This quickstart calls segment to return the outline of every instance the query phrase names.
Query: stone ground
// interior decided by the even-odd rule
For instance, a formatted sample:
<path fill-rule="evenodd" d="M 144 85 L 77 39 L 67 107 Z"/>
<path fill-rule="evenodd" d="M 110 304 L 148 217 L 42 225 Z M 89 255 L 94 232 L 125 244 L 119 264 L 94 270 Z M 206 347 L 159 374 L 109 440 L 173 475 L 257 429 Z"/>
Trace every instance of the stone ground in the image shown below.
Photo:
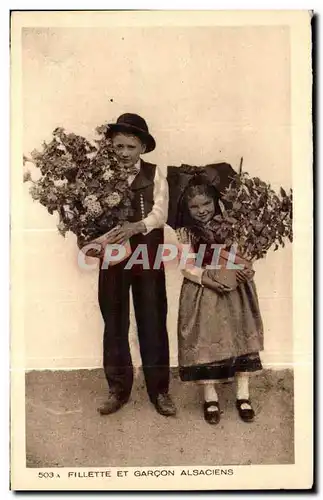
<path fill-rule="evenodd" d="M 235 401 L 232 384 L 225 384 L 219 390 L 220 403 L 223 411 L 221 422 L 216 426 L 211 426 L 203 420 L 200 392 L 195 385 L 181 383 L 174 372 L 171 383 L 171 392 L 178 409 L 178 415 L 174 418 L 166 418 L 157 414 L 147 397 L 141 372 L 135 379 L 131 400 L 117 413 L 103 418 L 96 411 L 108 393 L 103 370 L 78 370 L 74 371 L 34 371 L 26 374 L 26 429 L 27 467 L 82 467 L 206 465 L 285 464 L 294 463 L 293 373 L 289 370 L 273 371 L 266 370 L 251 379 L 251 396 L 257 416 L 254 422 L 248 424 L 240 421 L 234 405 Z"/>

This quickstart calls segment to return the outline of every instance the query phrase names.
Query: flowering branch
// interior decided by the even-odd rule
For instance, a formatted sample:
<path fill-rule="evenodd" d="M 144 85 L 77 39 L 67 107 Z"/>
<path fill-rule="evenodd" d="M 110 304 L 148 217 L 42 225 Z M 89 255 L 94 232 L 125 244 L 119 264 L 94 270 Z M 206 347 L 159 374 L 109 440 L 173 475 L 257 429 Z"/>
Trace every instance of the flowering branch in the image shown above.
<path fill-rule="evenodd" d="M 208 231 L 207 239 L 224 243 L 228 247 L 237 243 L 239 255 L 248 260 L 254 260 L 265 257 L 266 253 L 273 247 L 276 251 L 280 246 L 284 247 L 286 239 L 293 242 L 292 215 L 292 189 L 288 195 L 282 187 L 277 195 L 270 185 L 262 181 L 257 177 L 250 177 L 248 173 L 241 171 L 242 161 L 240 165 L 241 173 L 232 180 L 229 186 L 222 194 L 223 204 L 220 206 L 225 208 L 220 215 L 216 215 L 204 232 Z"/>
<path fill-rule="evenodd" d="M 31 182 L 30 193 L 33 199 L 44 205 L 50 214 L 58 213 L 59 217 L 58 230 L 64 237 L 67 231 L 73 232 L 83 244 L 103 234 L 121 222 L 128 220 L 132 212 L 131 203 L 132 193 L 128 184 L 128 173 L 117 161 L 110 143 L 104 135 L 105 125 L 96 129 L 99 136 L 94 145 L 82 137 L 72 133 L 67 134 L 63 128 L 58 128 L 53 131 L 53 138 L 49 143 L 43 142 L 42 151 L 32 151 L 30 160 L 24 156 L 23 163 L 31 160 L 40 171 L 41 175 L 40 180 L 34 181 L 29 171 L 24 173 L 24 182 Z"/>

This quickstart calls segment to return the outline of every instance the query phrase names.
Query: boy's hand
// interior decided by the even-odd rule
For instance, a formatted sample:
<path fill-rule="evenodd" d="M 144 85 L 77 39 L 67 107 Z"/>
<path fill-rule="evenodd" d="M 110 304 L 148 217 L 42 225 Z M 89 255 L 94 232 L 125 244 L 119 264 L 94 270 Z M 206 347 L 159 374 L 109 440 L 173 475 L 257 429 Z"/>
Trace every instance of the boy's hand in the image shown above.
<path fill-rule="evenodd" d="M 144 233 L 146 230 L 144 223 L 140 221 L 140 222 L 131 223 L 127 222 L 123 224 L 120 228 L 113 230 L 109 236 L 109 244 L 123 244 L 133 236 L 140 233 Z"/>
<path fill-rule="evenodd" d="M 99 258 L 99 259 L 104 257 L 104 247 L 100 245 L 100 248 L 92 248 L 86 249 L 86 245 L 83 245 L 85 246 L 80 248 L 80 249 L 84 254 L 86 257 Z M 96 246 L 98 245 L 97 243 Z"/>
<path fill-rule="evenodd" d="M 100 250 L 93 249 L 89 249 L 86 253 L 86 257 L 87 256 L 95 258 L 99 258 L 103 257 L 104 253 L 104 251 L 102 247 L 101 248 Z"/>
<path fill-rule="evenodd" d="M 86 248 L 88 244 L 89 243 L 85 243 L 80 237 L 77 240 L 77 244 L 79 249 L 83 252 L 85 256 L 89 257 L 98 258 L 102 257 L 103 254 L 104 256 L 104 249 L 101 244 L 100 247 L 96 242 L 95 247 Z"/>

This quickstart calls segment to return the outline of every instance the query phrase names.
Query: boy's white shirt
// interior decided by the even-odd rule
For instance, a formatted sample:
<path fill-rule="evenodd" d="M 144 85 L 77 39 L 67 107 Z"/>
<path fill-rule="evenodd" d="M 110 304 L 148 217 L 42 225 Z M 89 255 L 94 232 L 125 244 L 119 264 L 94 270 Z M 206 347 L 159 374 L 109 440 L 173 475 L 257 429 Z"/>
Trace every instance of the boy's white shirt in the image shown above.
<path fill-rule="evenodd" d="M 166 224 L 168 215 L 169 193 L 168 183 L 166 178 L 162 173 L 160 168 L 157 165 L 155 171 L 153 196 L 154 198 L 154 206 L 145 219 L 141 219 L 147 230 L 142 234 L 147 234 L 154 229 L 163 227 Z M 187 269 L 183 269 L 182 273 L 184 277 L 198 284 L 202 285 L 202 276 L 204 269 L 202 268 L 190 265 Z M 176 231 L 177 238 L 179 246 L 184 243 L 190 243 L 190 241 L 181 241 L 182 231 Z M 135 173 L 128 177 L 128 183 L 131 185 L 137 174 Z M 135 168 L 139 174 L 141 158 L 135 163 Z"/>
<path fill-rule="evenodd" d="M 142 234 L 147 234 L 154 229 L 161 228 L 166 224 L 168 216 L 169 191 L 168 187 L 168 183 L 166 177 L 162 173 L 159 167 L 157 165 L 155 170 L 154 185 L 154 192 L 153 190 L 154 204 L 152 210 L 148 214 L 141 222 L 143 222 L 147 230 Z M 128 182 L 130 186 L 137 174 L 133 174 L 128 177 Z M 135 166 L 138 173 L 140 169 L 140 164 L 141 160 L 139 159 Z"/>

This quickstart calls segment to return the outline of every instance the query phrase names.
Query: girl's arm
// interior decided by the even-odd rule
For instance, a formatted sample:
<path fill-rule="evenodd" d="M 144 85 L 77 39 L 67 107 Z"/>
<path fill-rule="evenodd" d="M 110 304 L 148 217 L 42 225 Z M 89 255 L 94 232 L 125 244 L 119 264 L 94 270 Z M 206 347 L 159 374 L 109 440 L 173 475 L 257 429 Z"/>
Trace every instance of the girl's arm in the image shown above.
<path fill-rule="evenodd" d="M 180 267 L 184 262 L 184 267 L 180 270 L 185 278 L 203 287 L 204 286 L 216 292 L 221 293 L 229 290 L 226 286 L 218 282 L 211 279 L 206 271 L 204 267 L 199 267 L 195 265 L 195 258 L 191 256 L 194 254 L 189 235 L 188 231 L 184 228 L 179 228 L 181 229 L 175 231 L 178 239 L 178 247 L 179 263 Z M 185 244 L 187 250 L 189 246 L 189 251 L 190 257 L 183 262 L 182 257 Z"/>
<path fill-rule="evenodd" d="M 195 258 L 191 256 L 195 253 L 194 252 L 191 243 L 189 233 L 186 228 L 180 228 L 176 230 L 178 252 L 177 256 L 179 265 L 182 273 L 184 277 L 197 284 L 202 285 L 202 276 L 204 269 L 195 265 Z M 190 257 L 184 259 L 184 249 L 187 256 L 187 249 Z"/>

